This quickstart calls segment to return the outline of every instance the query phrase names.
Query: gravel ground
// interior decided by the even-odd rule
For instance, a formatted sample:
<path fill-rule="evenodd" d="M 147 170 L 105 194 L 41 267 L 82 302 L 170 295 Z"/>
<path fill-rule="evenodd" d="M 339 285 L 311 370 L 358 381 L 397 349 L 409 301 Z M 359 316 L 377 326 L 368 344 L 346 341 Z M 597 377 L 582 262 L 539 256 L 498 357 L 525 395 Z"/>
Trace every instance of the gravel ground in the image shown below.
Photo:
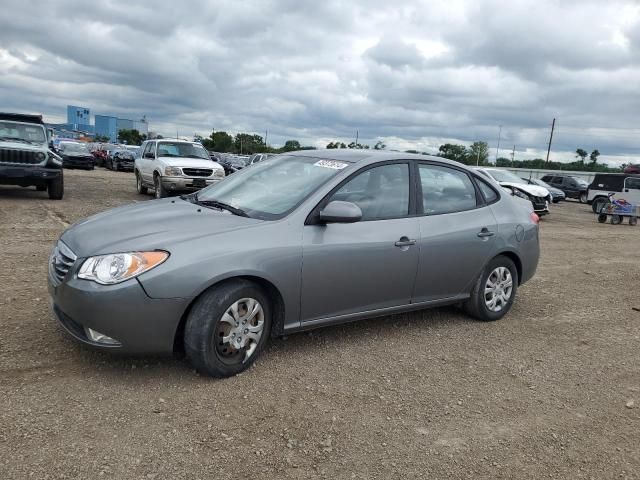
<path fill-rule="evenodd" d="M 220 381 L 200 377 L 181 358 L 122 358 L 89 351 L 63 336 L 50 313 L 46 285 L 47 258 L 53 243 L 67 224 L 110 207 L 150 198 L 137 195 L 132 174 L 98 170 L 90 172 L 65 171 L 67 192 L 63 201 L 54 202 L 32 189 L 0 188 L 0 479 L 94 478 L 141 479 L 338 478 L 640 478 L 640 314 L 638 254 L 640 227 L 599 225 L 587 206 L 569 202 L 556 206 L 541 225 L 542 258 L 536 277 L 520 290 L 513 311 L 500 322 L 482 323 L 471 320 L 452 307 L 360 322 L 274 340 L 253 368 L 236 377 Z"/>

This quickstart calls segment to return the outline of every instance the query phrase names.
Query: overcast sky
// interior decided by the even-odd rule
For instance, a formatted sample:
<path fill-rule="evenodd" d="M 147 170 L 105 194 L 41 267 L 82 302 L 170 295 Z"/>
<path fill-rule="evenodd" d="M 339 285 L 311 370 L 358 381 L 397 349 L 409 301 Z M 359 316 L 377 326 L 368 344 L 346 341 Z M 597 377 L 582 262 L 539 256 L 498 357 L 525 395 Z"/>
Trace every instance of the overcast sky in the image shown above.
<path fill-rule="evenodd" d="M 557 118 L 551 159 L 570 160 L 576 148 L 599 149 L 604 160 L 614 164 L 640 159 L 640 1 L 548 1 L 366 0 L 360 1 L 314 0 L 211 0 L 183 2 L 156 0 L 145 6 L 133 1 L 4 0 L 0 20 L 0 110 L 44 113 L 47 121 L 65 121 L 67 103 L 89 107 L 93 113 L 111 114 L 136 119 L 146 114 L 152 129 L 164 134 L 208 134 L 212 129 L 263 134 L 269 130 L 269 144 L 282 144 L 288 137 L 321 147 L 332 140 L 351 141 L 358 129 L 362 141 L 372 144 L 380 138 L 391 148 L 435 151 L 442 142 L 488 141 L 494 157 L 499 128 L 502 124 L 501 157 L 516 145 L 516 158 L 544 157 L 552 118 Z"/>

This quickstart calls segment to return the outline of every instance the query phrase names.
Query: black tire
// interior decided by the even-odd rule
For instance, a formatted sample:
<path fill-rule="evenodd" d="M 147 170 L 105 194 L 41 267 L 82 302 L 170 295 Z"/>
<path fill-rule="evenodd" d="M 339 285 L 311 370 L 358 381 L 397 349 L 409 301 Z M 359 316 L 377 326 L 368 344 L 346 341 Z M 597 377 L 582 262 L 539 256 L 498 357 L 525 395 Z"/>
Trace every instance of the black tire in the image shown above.
<path fill-rule="evenodd" d="M 158 174 L 154 174 L 154 178 L 155 196 L 158 199 L 167 197 L 167 193 L 162 184 L 161 178 Z"/>
<path fill-rule="evenodd" d="M 638 217 L 631 216 L 630 218 L 629 216 L 629 225 L 633 226 L 637 225 Z"/>
<path fill-rule="evenodd" d="M 221 378 L 235 375 L 250 367 L 263 349 L 270 335 L 272 320 L 272 312 L 268 297 L 260 287 L 249 281 L 237 279 L 212 288 L 203 293 L 192 306 L 185 325 L 184 338 L 185 353 L 190 362 L 198 372 L 215 377 Z M 220 331 L 230 324 L 220 321 L 234 304 L 243 299 L 255 299 L 262 307 L 262 333 L 250 356 L 245 359 L 246 350 L 240 349 L 236 350 L 223 343 L 220 337 L 225 334 Z"/>
<path fill-rule="evenodd" d="M 63 175 L 61 174 L 56 178 L 50 181 L 48 185 L 48 193 L 49 199 L 54 200 L 62 200 L 64 193 L 64 184 Z"/>
<path fill-rule="evenodd" d="M 37 187 L 36 185 L 36 190 L 40 192 L 42 191 L 46 191 L 47 190 L 47 186 L 45 185 L 38 185 Z"/>
<path fill-rule="evenodd" d="M 581 204 L 587 203 L 587 193 L 585 192 L 581 192 L 578 197 L 579 203 L 583 203 Z"/>
<path fill-rule="evenodd" d="M 612 215 L 611 218 L 611 224 L 613 225 L 617 225 L 622 223 L 623 219 L 623 217 L 619 215 Z"/>
<path fill-rule="evenodd" d="M 136 184 L 137 192 L 140 194 L 147 194 L 148 192 L 148 188 L 142 184 L 142 178 L 139 172 L 137 171 L 135 172 L 136 180 Z"/>
<path fill-rule="evenodd" d="M 598 216 L 598 222 L 601 223 L 606 223 L 608 217 L 607 214 L 603 213 L 600 213 Z"/>
<path fill-rule="evenodd" d="M 518 283 L 519 279 L 517 269 L 512 260 L 505 256 L 497 256 L 489 262 L 477 280 L 471 293 L 471 297 L 462 305 L 467 314 L 481 321 L 493 321 L 498 320 L 508 313 L 514 301 L 517 291 Z M 511 293 L 508 300 L 499 311 L 493 311 L 488 308 L 485 299 L 485 286 L 489 278 L 498 267 L 505 267 L 510 273 L 512 282 Z"/>
<path fill-rule="evenodd" d="M 602 209 L 602 208 L 608 201 L 609 200 L 604 197 L 598 197 L 593 200 L 592 205 L 592 211 L 595 213 L 600 213 Z"/>

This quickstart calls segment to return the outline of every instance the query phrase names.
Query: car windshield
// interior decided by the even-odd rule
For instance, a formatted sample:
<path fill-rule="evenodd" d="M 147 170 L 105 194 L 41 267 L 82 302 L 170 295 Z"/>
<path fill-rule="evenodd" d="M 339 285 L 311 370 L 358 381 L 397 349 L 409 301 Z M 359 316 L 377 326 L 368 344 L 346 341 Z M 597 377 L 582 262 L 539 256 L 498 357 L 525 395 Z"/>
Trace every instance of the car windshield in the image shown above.
<path fill-rule="evenodd" d="M 225 204 L 242 211 L 248 216 L 268 220 L 280 218 L 286 215 L 300 204 L 313 192 L 350 164 L 345 162 L 302 156 L 278 155 L 265 160 L 250 168 L 241 170 L 220 182 L 197 192 L 197 202 L 215 202 Z"/>
<path fill-rule="evenodd" d="M 531 182 L 535 184 L 536 185 L 547 188 L 552 188 L 551 186 L 542 180 L 538 179 L 531 179 Z"/>
<path fill-rule="evenodd" d="M 521 184 L 525 183 L 521 178 L 514 174 L 506 170 L 490 169 L 492 170 L 487 170 L 490 175 L 498 182 L 505 182 L 512 183 Z"/>
<path fill-rule="evenodd" d="M 581 186 L 588 186 L 588 182 L 580 178 L 576 177 L 570 177 L 572 178 Z"/>
<path fill-rule="evenodd" d="M 163 141 L 158 143 L 157 149 L 158 151 L 158 156 L 171 157 L 183 157 L 200 158 L 210 160 L 210 158 L 206 150 L 200 145 L 184 142 L 167 142 Z"/>
<path fill-rule="evenodd" d="M 75 143 L 65 143 L 61 145 L 61 147 L 64 152 L 83 153 L 89 153 L 87 146 L 85 144 Z"/>
<path fill-rule="evenodd" d="M 235 165 L 245 166 L 249 165 L 250 157 L 232 157 L 228 160 L 230 164 Z"/>
<path fill-rule="evenodd" d="M 44 128 L 39 125 L 33 125 L 15 122 L 4 121 L 0 121 L 0 139 L 9 140 L 20 140 L 32 143 L 46 143 L 46 136 Z"/>

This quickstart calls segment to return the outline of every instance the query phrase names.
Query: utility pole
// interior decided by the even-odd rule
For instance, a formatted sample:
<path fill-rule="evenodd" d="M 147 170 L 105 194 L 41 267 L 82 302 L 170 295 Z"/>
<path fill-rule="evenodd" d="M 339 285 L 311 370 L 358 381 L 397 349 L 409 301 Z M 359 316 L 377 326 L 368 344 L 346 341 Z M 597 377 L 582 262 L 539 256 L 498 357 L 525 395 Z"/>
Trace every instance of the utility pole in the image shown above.
<path fill-rule="evenodd" d="M 355 144 L 355 148 L 357 148 L 358 144 L 358 140 L 359 134 L 358 130 L 356 130 Z"/>
<path fill-rule="evenodd" d="M 514 162 L 515 150 L 515 146 L 514 144 L 511 156 L 512 160 L 512 167 L 514 166 Z"/>
<path fill-rule="evenodd" d="M 480 151 L 478 148 L 477 157 L 476 166 L 479 166 Z"/>
<path fill-rule="evenodd" d="M 548 167 L 550 150 L 551 147 L 554 130 L 555 124 L 555 118 L 553 118 L 550 136 L 548 147 L 548 150 L 546 160 L 546 164 Z"/>
<path fill-rule="evenodd" d="M 500 142 L 501 136 L 501 131 L 502 127 L 500 124 L 499 129 L 499 133 L 497 146 L 496 151 L 496 164 L 497 166 L 497 162 L 499 153 Z"/>
<path fill-rule="evenodd" d="M 265 138 L 264 143 L 266 149 L 267 146 L 268 130 L 265 130 Z"/>

